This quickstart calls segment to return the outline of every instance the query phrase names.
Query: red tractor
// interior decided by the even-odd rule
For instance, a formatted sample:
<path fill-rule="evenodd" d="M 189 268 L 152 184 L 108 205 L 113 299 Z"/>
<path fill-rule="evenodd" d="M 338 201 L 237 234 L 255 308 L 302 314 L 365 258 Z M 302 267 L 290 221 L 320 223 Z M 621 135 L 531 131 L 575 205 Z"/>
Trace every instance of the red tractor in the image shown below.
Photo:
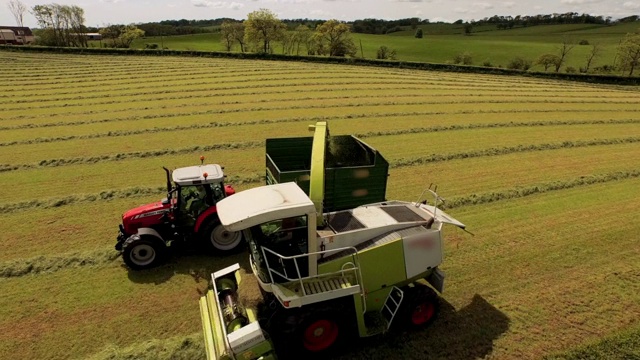
<path fill-rule="evenodd" d="M 167 197 L 158 202 L 145 205 L 129 210 L 123 214 L 115 249 L 122 252 L 124 262 L 132 269 L 137 270 L 150 268 L 161 264 L 167 257 L 169 247 L 184 243 L 197 241 L 215 252 L 230 252 L 242 244 L 242 236 L 240 232 L 229 232 L 220 225 L 215 204 L 222 199 L 235 193 L 233 187 L 224 184 L 223 168 L 216 164 L 180 168 L 172 171 L 164 168 L 167 178 Z"/>

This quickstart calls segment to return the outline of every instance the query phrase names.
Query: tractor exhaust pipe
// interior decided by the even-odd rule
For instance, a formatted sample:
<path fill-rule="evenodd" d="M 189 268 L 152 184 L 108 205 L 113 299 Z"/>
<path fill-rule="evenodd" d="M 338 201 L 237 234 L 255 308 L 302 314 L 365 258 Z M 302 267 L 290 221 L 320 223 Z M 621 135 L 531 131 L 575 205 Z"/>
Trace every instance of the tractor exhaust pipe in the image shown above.
<path fill-rule="evenodd" d="M 171 180 L 171 171 L 165 167 L 162 168 L 166 171 L 167 189 L 167 196 L 168 200 L 171 200 L 172 185 Z"/>

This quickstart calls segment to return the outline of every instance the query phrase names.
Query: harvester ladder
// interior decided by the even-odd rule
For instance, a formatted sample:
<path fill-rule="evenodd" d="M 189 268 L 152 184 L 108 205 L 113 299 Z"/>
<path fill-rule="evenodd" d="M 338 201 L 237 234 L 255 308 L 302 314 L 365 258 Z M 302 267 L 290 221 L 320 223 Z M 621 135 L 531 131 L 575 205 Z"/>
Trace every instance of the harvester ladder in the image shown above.
<path fill-rule="evenodd" d="M 392 322 L 400 308 L 404 295 L 403 291 L 399 288 L 394 285 L 386 299 L 383 307 L 381 311 L 382 316 L 387 320 L 387 330 L 391 327 Z"/>

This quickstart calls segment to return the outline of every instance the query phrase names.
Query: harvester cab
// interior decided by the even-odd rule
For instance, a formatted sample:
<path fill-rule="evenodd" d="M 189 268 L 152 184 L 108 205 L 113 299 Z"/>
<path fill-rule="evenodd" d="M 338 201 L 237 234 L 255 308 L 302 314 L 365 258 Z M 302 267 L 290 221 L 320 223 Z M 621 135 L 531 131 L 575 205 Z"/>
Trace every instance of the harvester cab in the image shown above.
<path fill-rule="evenodd" d="M 167 257 L 169 248 L 177 244 L 198 241 L 214 252 L 222 252 L 234 250 L 242 243 L 241 233 L 229 232 L 221 226 L 218 219 L 216 206 L 219 201 L 235 193 L 233 187 L 224 184 L 224 175 L 222 166 L 215 164 L 203 164 L 205 158 L 201 157 L 201 165 L 181 168 L 171 171 L 166 168 L 167 197 L 159 202 L 145 205 L 129 210 L 123 214 L 115 249 L 122 252 L 124 261 L 129 267 L 136 270 L 150 268 L 161 264 Z"/>
<path fill-rule="evenodd" d="M 437 294 L 444 290 L 444 273 L 438 267 L 443 261 L 442 227 L 445 223 L 464 228 L 463 224 L 437 208 L 439 195 L 433 191 L 436 201 L 432 206 L 418 202 L 387 201 L 322 214 L 322 176 L 311 167 L 311 189 L 309 197 L 295 182 L 283 183 L 250 189 L 218 202 L 220 222 L 229 231 L 241 231 L 249 245 L 251 270 L 263 294 L 263 302 L 272 305 L 261 308 L 244 305 L 245 300 L 237 296 L 241 278 L 238 264 L 212 274 L 213 287 L 200 302 L 208 359 L 237 358 L 247 359 L 276 358 L 275 348 L 285 348 L 288 354 L 325 354 L 338 348 L 352 337 L 365 337 L 383 333 L 395 325 L 423 326 L 433 321 L 438 305 Z M 315 168 L 323 168 L 321 144 L 316 152 L 314 143 Z M 246 318 L 244 325 L 232 324 L 229 319 Z M 313 130 L 325 131 L 326 124 L 320 123 Z"/>

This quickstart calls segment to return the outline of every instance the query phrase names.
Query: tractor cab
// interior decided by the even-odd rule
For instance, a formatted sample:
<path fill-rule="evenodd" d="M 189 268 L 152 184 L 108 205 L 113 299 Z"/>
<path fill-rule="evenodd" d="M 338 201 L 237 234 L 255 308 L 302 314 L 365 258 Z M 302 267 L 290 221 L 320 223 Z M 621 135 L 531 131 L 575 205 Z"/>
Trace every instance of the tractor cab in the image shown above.
<path fill-rule="evenodd" d="M 174 170 L 171 174 L 174 186 L 171 186 L 169 179 L 169 173 L 167 170 L 168 188 L 168 197 L 166 201 L 170 203 L 174 212 L 174 216 L 182 226 L 192 227 L 195 223 L 199 215 L 225 197 L 234 193 L 232 188 L 224 185 L 224 175 L 221 166 L 216 164 L 207 164 L 209 165 L 194 166 L 181 168 Z"/>

